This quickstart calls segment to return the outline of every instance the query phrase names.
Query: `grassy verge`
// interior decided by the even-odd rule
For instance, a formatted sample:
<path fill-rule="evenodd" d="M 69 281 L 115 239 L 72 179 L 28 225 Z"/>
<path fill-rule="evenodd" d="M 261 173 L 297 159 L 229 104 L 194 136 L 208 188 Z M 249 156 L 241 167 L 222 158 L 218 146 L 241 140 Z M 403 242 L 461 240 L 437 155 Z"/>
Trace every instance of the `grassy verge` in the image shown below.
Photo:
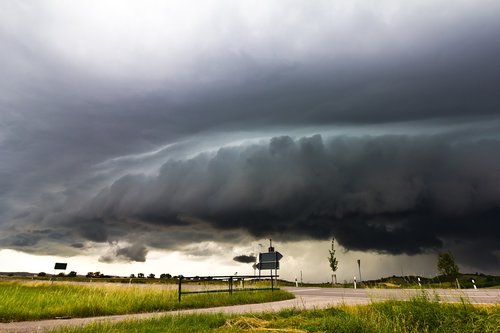
<path fill-rule="evenodd" d="M 443 304 L 429 300 L 424 297 L 419 297 L 407 302 L 401 301 L 390 301 L 360 306 L 344 306 L 322 310 L 302 311 L 292 309 L 279 312 L 240 316 L 228 316 L 220 314 L 210 315 L 195 315 L 167 316 L 157 319 L 151 319 L 140 321 L 127 321 L 114 324 L 104 323 L 97 323 L 81 328 L 69 328 L 53 331 L 59 333 L 81 333 L 98 332 L 107 333 L 130 332 L 216 332 L 220 333 L 233 332 L 288 332 L 292 333 L 315 332 L 357 332 L 362 333 L 367 332 L 395 332 L 410 333 L 433 332 L 479 332 L 483 333 L 500 331 L 500 306 L 483 307 L 473 306 L 467 303 L 457 304 Z"/>
<path fill-rule="evenodd" d="M 99 285 L 63 283 L 4 281 L 0 283 L 0 322 L 21 321 L 62 317 L 87 317 L 120 314 L 163 311 L 191 308 L 198 308 L 240 304 L 259 303 L 293 298 L 293 295 L 285 291 L 275 291 L 237 292 L 231 295 L 227 293 L 183 295 L 182 302 L 178 303 L 177 290 L 163 286 L 109 285 Z"/>

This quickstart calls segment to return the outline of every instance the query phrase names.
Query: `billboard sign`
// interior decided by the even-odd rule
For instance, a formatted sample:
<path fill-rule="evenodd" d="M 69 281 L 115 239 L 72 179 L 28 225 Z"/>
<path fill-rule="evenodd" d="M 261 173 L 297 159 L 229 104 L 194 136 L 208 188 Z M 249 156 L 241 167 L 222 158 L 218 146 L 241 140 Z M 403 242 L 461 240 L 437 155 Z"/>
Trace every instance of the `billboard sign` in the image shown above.
<path fill-rule="evenodd" d="M 55 263 L 54 269 L 57 270 L 66 270 L 67 266 L 67 263 Z"/>

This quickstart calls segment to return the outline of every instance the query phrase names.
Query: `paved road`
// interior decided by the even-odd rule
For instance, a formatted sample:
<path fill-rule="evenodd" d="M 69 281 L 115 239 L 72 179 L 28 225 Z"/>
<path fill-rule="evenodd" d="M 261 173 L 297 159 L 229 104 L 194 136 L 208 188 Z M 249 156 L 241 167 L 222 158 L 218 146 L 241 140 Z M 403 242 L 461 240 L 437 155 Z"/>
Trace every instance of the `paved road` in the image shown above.
<path fill-rule="evenodd" d="M 184 310 L 168 312 L 110 316 L 89 318 L 78 318 L 63 320 L 48 320 L 12 323 L 0 323 L 0 332 L 5 333 L 18 332 L 16 333 L 42 332 L 64 326 L 81 326 L 92 322 L 103 321 L 114 322 L 124 320 L 153 318 L 162 316 L 167 314 L 171 315 L 197 313 L 251 313 L 273 311 L 277 311 L 287 308 L 309 309 L 316 308 L 324 308 L 337 305 L 345 304 L 349 305 L 362 304 L 391 299 L 407 299 L 424 292 L 432 298 L 437 297 L 440 301 L 451 302 L 460 302 L 461 298 L 475 304 L 495 304 L 500 305 L 500 289 L 462 290 L 449 290 L 444 289 L 424 290 L 396 289 L 392 290 L 384 289 L 345 289 L 337 288 L 333 289 L 325 288 L 282 288 L 292 292 L 296 295 L 296 299 L 269 303 L 232 306 L 202 309 Z"/>
<path fill-rule="evenodd" d="M 320 303 L 343 304 L 357 304 L 368 303 L 372 301 L 377 301 L 399 299 L 408 299 L 425 293 L 430 299 L 435 299 L 446 302 L 459 302 L 463 299 L 474 304 L 500 304 L 500 289 L 481 289 L 477 290 L 471 289 L 463 289 L 459 290 L 449 289 L 434 289 L 430 290 L 426 289 L 358 289 L 332 288 L 284 288 L 294 293 L 299 298 L 307 299 L 307 301 L 316 301 Z"/>

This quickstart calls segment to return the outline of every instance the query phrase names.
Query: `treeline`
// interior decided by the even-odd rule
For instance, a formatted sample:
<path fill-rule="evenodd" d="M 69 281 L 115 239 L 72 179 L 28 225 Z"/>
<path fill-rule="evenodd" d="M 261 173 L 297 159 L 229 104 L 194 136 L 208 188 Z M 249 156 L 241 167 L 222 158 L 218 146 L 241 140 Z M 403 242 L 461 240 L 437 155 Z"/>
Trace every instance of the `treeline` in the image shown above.
<path fill-rule="evenodd" d="M 89 272 L 84 276 L 87 278 L 126 278 L 124 277 L 107 275 L 100 272 L 99 270 L 95 272 Z M 146 276 L 144 273 L 139 273 L 137 274 L 130 274 L 129 278 L 132 279 L 136 278 L 139 279 L 147 278 L 150 279 L 155 279 L 156 275 L 152 273 Z M 67 274 L 62 272 L 57 274 L 56 276 L 61 277 L 77 277 L 78 275 L 76 271 L 72 271 Z M 164 274 L 160 274 L 160 279 L 177 279 L 179 276 L 173 276 L 167 273 L 162 273 Z M 45 277 L 50 276 L 45 272 L 41 272 L 36 275 L 39 277 Z"/>

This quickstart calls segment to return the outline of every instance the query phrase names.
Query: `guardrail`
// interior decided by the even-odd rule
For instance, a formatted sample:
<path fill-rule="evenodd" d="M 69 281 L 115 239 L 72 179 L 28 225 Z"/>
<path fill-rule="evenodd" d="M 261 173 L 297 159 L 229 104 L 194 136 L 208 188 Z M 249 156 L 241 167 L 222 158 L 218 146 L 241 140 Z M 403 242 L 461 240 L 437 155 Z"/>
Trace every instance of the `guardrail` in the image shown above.
<path fill-rule="evenodd" d="M 205 276 L 185 277 L 181 275 L 178 278 L 178 301 L 181 302 L 181 295 L 184 294 L 209 293 L 228 292 L 231 294 L 234 292 L 248 291 L 265 290 L 269 290 L 273 291 L 280 288 L 274 287 L 274 279 L 278 279 L 278 275 L 268 275 L 256 276 L 252 275 L 230 276 Z M 227 281 L 228 283 L 228 288 L 226 289 L 197 290 L 193 291 L 183 291 L 182 289 L 183 279 L 184 283 L 197 282 L 207 282 L 220 281 L 222 282 Z M 245 288 L 245 280 L 258 281 L 266 278 L 270 278 L 271 286 L 266 288 Z M 240 288 L 234 288 L 234 282 L 239 282 L 238 281 L 242 284 Z"/>

